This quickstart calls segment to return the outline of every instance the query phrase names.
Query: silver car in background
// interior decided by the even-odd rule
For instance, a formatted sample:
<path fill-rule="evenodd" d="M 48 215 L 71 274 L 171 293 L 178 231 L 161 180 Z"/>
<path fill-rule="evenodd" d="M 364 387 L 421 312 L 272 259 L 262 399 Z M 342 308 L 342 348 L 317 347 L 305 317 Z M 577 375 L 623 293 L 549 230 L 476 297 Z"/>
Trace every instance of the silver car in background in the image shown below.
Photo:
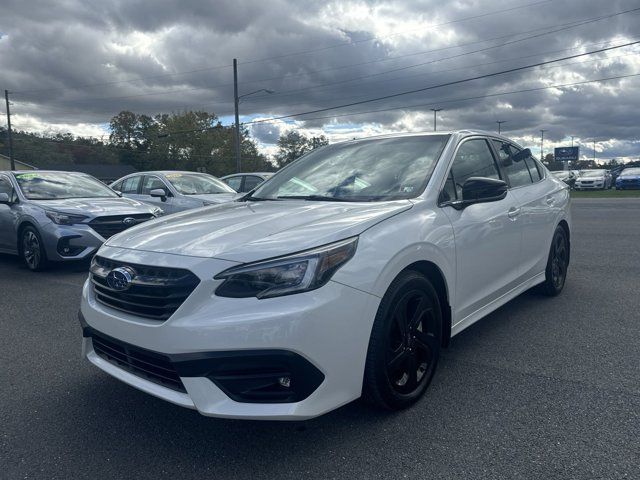
<path fill-rule="evenodd" d="M 254 172 L 250 173 L 240 173 L 228 175 L 220 178 L 236 191 L 242 193 L 250 192 L 270 177 L 275 174 L 271 172 Z"/>
<path fill-rule="evenodd" d="M 149 171 L 131 174 L 120 179 L 111 184 L 111 188 L 127 197 L 159 207 L 167 214 L 179 212 L 184 210 L 233 201 L 239 194 L 220 179 L 205 173 L 182 171 Z"/>
<path fill-rule="evenodd" d="M 62 261 L 81 260 L 91 257 L 109 237 L 130 227 L 162 215 L 162 210 L 131 199 L 122 198 L 115 192 L 93 177 L 82 173 L 32 170 L 26 171 L 0 172 L 0 252 L 21 256 L 28 268 L 35 271 L 42 270 L 49 261 Z"/>

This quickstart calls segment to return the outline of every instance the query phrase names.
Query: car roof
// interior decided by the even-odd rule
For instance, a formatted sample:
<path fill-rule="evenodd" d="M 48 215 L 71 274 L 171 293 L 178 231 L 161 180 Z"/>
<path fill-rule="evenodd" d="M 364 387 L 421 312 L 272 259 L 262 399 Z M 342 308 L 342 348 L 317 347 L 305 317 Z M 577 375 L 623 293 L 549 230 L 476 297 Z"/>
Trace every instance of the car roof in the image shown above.
<path fill-rule="evenodd" d="M 227 175 L 219 178 L 223 179 L 238 176 L 254 175 L 255 176 L 271 176 L 275 174 L 275 172 L 244 172 L 240 173 L 236 173 Z"/>
<path fill-rule="evenodd" d="M 50 170 L 36 169 L 38 170 L 8 170 L 0 171 L 0 173 L 7 174 L 18 174 L 31 173 L 33 174 L 48 173 L 76 174 L 87 176 L 94 178 L 89 174 L 77 171 Z"/>

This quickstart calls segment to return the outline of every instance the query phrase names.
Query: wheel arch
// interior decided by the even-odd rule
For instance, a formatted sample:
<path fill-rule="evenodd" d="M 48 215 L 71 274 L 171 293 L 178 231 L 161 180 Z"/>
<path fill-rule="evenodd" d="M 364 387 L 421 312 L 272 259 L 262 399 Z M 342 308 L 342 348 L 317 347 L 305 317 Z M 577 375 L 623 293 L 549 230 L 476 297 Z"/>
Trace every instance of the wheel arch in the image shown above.
<path fill-rule="evenodd" d="M 571 255 L 571 236 L 570 229 L 568 223 L 565 219 L 562 219 L 558 224 L 565 232 L 569 246 L 568 261 L 570 261 Z"/>
<path fill-rule="evenodd" d="M 448 347 L 451 337 L 452 320 L 449 290 L 445 276 L 439 266 L 430 261 L 424 260 L 420 260 L 407 265 L 400 273 L 410 270 L 417 271 L 424 275 L 432 284 L 437 293 L 441 308 L 443 321 L 442 342 L 442 347 Z"/>
<path fill-rule="evenodd" d="M 39 232 L 39 230 L 34 222 L 28 219 L 24 219 L 19 225 L 17 229 L 16 239 L 17 249 L 18 254 L 22 256 L 22 243 L 21 239 L 23 231 L 28 227 L 31 227 L 35 229 Z"/>

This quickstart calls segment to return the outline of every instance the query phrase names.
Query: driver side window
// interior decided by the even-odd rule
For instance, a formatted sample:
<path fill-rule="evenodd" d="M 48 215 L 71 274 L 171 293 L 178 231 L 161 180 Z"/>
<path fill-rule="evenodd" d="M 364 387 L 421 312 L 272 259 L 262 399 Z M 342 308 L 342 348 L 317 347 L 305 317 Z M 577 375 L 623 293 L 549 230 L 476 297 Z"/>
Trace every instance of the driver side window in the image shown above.
<path fill-rule="evenodd" d="M 462 186 L 467 179 L 473 177 L 483 177 L 497 179 L 501 179 L 497 165 L 486 139 L 474 139 L 465 142 L 459 147 L 444 186 L 441 196 L 441 201 L 453 201 L 462 199 Z"/>

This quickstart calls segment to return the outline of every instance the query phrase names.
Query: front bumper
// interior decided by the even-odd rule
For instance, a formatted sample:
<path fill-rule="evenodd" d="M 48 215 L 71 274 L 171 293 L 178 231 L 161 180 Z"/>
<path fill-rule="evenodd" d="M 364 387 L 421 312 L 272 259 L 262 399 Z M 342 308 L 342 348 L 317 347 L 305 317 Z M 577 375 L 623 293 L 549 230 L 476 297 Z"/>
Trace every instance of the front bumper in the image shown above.
<path fill-rule="evenodd" d="M 577 190 L 598 189 L 604 189 L 605 187 L 605 182 L 596 182 L 588 184 L 576 183 L 574 187 Z"/>
<path fill-rule="evenodd" d="M 39 230 L 44 244 L 48 260 L 55 261 L 70 261 L 87 259 L 91 257 L 100 247 L 104 243 L 105 239 L 87 225 L 82 224 L 70 225 L 58 225 L 52 222 L 50 222 L 40 226 Z"/>
<path fill-rule="evenodd" d="M 89 281 L 84 285 L 81 313 L 84 318 L 86 332 L 94 331 L 117 340 L 165 356 L 175 367 L 184 391 L 159 384 L 105 359 L 96 352 L 90 334 L 83 338 L 83 353 L 93 364 L 126 383 L 155 396 L 179 405 L 196 409 L 204 415 L 230 418 L 275 419 L 283 420 L 313 418 L 361 396 L 364 367 L 371 329 L 380 298 L 332 281 L 318 290 L 289 296 L 260 300 L 254 298 L 234 299 L 217 297 L 213 293 L 221 281 L 213 280 L 214 275 L 234 264 L 223 260 L 176 256 L 107 247 L 103 247 L 99 255 L 139 264 L 186 268 L 200 278 L 200 284 L 168 320 L 161 322 L 139 318 L 110 308 L 96 301 Z M 266 402 L 261 399 L 257 402 L 235 395 L 233 389 L 217 380 L 212 373 L 218 358 L 233 357 L 242 361 L 254 355 L 268 355 L 274 352 L 301 359 L 306 368 L 293 373 L 290 380 L 294 385 L 302 378 L 316 378 L 311 389 L 302 396 Z M 191 370 L 187 368 L 189 359 L 203 361 L 199 367 Z M 267 372 L 271 379 L 286 377 L 277 369 Z M 266 366 L 270 360 L 262 360 Z"/>

